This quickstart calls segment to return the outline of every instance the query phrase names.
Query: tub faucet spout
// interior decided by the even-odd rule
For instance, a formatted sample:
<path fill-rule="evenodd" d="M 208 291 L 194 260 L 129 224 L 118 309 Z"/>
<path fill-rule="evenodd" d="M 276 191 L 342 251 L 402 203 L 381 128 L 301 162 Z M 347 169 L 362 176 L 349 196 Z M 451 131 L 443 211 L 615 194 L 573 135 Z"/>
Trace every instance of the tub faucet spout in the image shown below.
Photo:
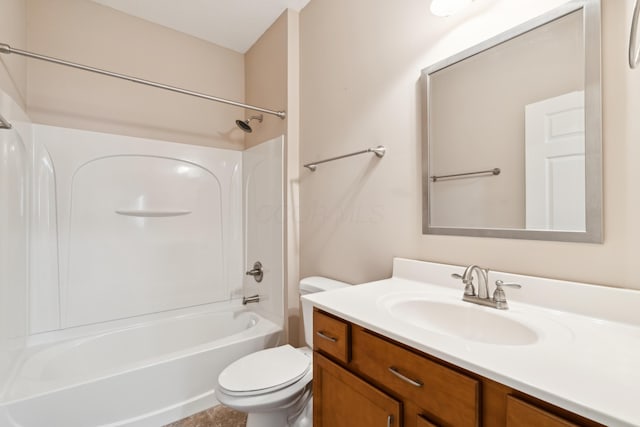
<path fill-rule="evenodd" d="M 260 300 L 260 298 L 258 294 L 247 297 L 243 297 L 242 303 L 243 305 L 247 305 L 249 303 L 258 303 Z"/>

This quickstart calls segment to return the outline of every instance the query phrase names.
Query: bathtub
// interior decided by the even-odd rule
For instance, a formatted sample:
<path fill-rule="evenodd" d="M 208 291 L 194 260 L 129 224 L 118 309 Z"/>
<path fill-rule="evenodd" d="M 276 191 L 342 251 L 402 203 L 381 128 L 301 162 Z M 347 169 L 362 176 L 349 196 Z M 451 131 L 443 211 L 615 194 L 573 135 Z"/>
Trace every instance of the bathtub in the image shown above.
<path fill-rule="evenodd" d="M 216 405 L 215 388 L 219 372 L 231 362 L 246 354 L 279 344 L 282 328 L 233 301 L 156 314 L 142 318 L 130 319 L 51 333 L 33 337 L 2 396 L 0 407 L 0 427 L 76 427 L 105 426 L 158 427 Z"/>

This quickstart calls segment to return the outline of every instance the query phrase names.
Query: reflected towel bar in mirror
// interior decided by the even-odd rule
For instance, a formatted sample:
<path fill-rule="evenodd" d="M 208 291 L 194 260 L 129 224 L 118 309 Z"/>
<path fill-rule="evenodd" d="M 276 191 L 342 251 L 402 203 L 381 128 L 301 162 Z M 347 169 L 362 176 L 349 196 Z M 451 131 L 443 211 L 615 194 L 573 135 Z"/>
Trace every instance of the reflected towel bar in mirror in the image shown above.
<path fill-rule="evenodd" d="M 338 156 L 323 160 L 315 162 L 304 164 L 303 166 L 311 171 L 316 171 L 317 165 L 328 162 L 366 153 L 374 153 L 378 158 L 382 158 L 386 152 L 386 148 L 383 146 L 378 146 L 374 148 L 370 148 L 356 152 L 344 155 Z"/>
<path fill-rule="evenodd" d="M 441 179 L 449 178 L 462 177 L 470 177 L 472 176 L 490 174 L 491 176 L 495 175 L 499 175 L 501 172 L 500 168 L 495 168 L 493 169 L 480 171 L 464 173 L 453 174 L 437 176 L 431 176 L 430 179 L 435 182 Z"/>
<path fill-rule="evenodd" d="M 119 209 L 114 212 L 119 215 L 136 217 L 151 218 L 170 217 L 181 216 L 191 214 L 191 211 L 185 210 L 143 210 L 139 209 L 133 210 Z"/>

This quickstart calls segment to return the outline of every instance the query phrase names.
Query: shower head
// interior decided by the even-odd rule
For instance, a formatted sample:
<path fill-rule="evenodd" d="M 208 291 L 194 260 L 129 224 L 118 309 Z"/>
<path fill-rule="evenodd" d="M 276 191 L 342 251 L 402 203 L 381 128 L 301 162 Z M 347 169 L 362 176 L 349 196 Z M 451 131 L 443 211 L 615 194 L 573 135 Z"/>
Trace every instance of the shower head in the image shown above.
<path fill-rule="evenodd" d="M 248 119 L 243 121 L 241 120 L 236 120 L 236 125 L 242 130 L 247 133 L 251 133 L 252 129 L 249 123 L 252 120 L 257 120 L 260 124 L 263 120 L 263 116 L 261 113 L 260 115 L 254 116 L 249 117 Z"/>

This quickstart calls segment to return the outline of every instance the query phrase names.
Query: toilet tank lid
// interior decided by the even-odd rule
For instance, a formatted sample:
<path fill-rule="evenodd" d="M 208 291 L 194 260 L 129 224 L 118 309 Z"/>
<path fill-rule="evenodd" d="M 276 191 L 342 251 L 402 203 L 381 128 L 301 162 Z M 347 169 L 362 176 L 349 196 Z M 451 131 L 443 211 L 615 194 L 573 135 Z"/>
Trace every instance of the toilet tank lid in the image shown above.
<path fill-rule="evenodd" d="M 323 277 L 317 276 L 311 276 L 300 280 L 300 293 L 305 294 L 326 291 L 339 288 L 350 286 L 350 284 L 343 282 Z"/>

